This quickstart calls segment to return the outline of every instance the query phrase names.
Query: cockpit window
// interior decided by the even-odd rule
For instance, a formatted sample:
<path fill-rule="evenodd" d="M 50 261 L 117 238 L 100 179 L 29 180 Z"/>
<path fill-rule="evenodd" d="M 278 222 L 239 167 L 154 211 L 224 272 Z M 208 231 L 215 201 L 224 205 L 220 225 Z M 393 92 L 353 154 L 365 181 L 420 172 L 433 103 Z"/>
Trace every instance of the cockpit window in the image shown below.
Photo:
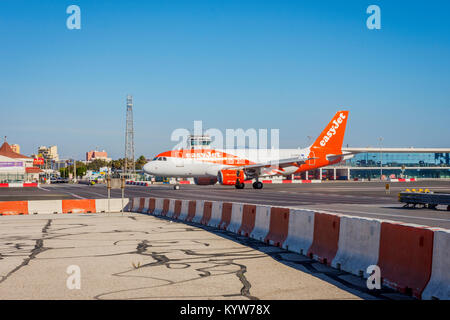
<path fill-rule="evenodd" d="M 152 161 L 156 161 L 157 159 L 157 157 L 155 157 L 155 159 L 154 157 Z"/>
<path fill-rule="evenodd" d="M 162 161 L 167 161 L 167 158 L 165 157 L 161 158 L 164 160 Z"/>

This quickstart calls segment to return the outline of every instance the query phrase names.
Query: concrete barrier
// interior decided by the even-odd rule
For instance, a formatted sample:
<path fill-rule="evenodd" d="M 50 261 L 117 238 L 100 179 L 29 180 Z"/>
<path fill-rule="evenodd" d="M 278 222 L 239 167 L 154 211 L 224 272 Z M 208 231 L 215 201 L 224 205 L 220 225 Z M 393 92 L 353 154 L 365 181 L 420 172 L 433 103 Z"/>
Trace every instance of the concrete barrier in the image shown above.
<path fill-rule="evenodd" d="M 239 235 L 243 235 L 249 237 L 253 230 L 255 226 L 256 210 L 256 205 L 254 205 L 244 204 L 242 210 L 242 222 L 240 227 L 237 232 Z"/>
<path fill-rule="evenodd" d="M 179 215 L 180 217 L 183 201 L 184 200 L 171 200 L 171 204 L 174 203 L 172 208 L 174 209 L 168 211 L 172 211 L 173 210 L 173 213 L 171 217 L 174 219 L 179 219 Z"/>
<path fill-rule="evenodd" d="M 207 225 L 213 227 L 218 227 L 222 220 L 222 202 L 215 201 L 211 201 L 212 205 L 211 211 L 211 215 Z M 206 208 L 206 201 L 205 203 L 205 210 Z"/>
<path fill-rule="evenodd" d="M 152 198 L 143 198 L 145 199 L 143 208 L 142 209 L 141 213 L 143 213 L 147 214 L 149 210 L 150 200 Z"/>
<path fill-rule="evenodd" d="M 0 215 L 6 216 L 7 215 L 27 215 L 28 213 L 28 201 L 11 201 L 7 202 L 0 202 Z"/>
<path fill-rule="evenodd" d="M 60 200 L 35 200 L 33 201 L 28 201 L 28 210 L 30 214 L 59 214 L 63 213 L 62 208 L 62 201 Z M 101 207 L 101 204 L 99 204 L 99 207 Z M 96 204 L 97 202 L 99 200 L 96 200 Z M 97 208 L 97 203 L 96 206 Z"/>
<path fill-rule="evenodd" d="M 95 213 L 120 212 L 124 209 L 128 208 L 134 199 L 129 199 L 114 198 L 110 199 L 85 199 L 63 200 L 38 200 L 24 201 L 4 202 L 0 202 L 0 215 L 11 215 L 34 214 L 50 214 L 73 213 Z M 148 198 L 136 198 L 140 200 L 133 202 L 139 203 L 148 201 Z"/>
<path fill-rule="evenodd" d="M 140 203 L 140 197 L 135 197 L 134 199 L 133 197 L 131 203 L 130 208 L 130 212 L 138 212 L 138 210 Z"/>
<path fill-rule="evenodd" d="M 290 208 L 271 207 L 270 217 L 269 232 L 263 241 L 269 244 L 281 247 L 286 239 L 288 235 L 289 214 Z"/>
<path fill-rule="evenodd" d="M 307 253 L 308 256 L 313 259 L 325 264 L 330 265 L 336 254 L 337 253 L 340 227 L 340 216 L 338 215 L 326 213 L 320 213 L 316 212 L 314 219 L 314 233 L 313 242 Z"/>
<path fill-rule="evenodd" d="M 370 275 L 366 273 L 368 266 L 377 264 L 378 258 L 380 238 L 381 224 L 380 220 L 356 217 L 340 216 L 340 224 L 338 248 L 336 255 L 331 264 L 335 268 L 349 272 L 353 274 L 367 278 Z"/>
<path fill-rule="evenodd" d="M 434 230 L 433 248 L 432 269 L 430 280 L 422 294 L 422 299 L 431 299 L 450 300 L 450 249 L 450 230 L 442 230 Z"/>
<path fill-rule="evenodd" d="M 142 213 L 144 212 L 145 204 L 147 198 L 139 198 L 139 205 L 137 211 L 137 212 Z"/>
<path fill-rule="evenodd" d="M 228 231 L 235 233 L 237 233 L 240 228 L 242 224 L 243 208 L 243 204 L 239 203 L 232 203 L 232 208 L 230 222 L 227 228 Z"/>
<path fill-rule="evenodd" d="M 298 253 L 305 255 L 310 247 L 313 241 L 314 231 L 314 211 L 295 209 L 291 209 L 289 216 L 289 222 L 288 235 L 285 242 L 283 244 L 283 248 Z"/>
<path fill-rule="evenodd" d="M 156 198 L 155 201 L 155 209 L 153 213 L 153 215 L 162 215 L 163 210 L 164 206 L 164 203 L 165 199 L 160 198 Z"/>
<path fill-rule="evenodd" d="M 189 213 L 189 200 L 181 200 L 181 206 L 180 213 L 178 217 L 178 219 L 184 221 L 186 220 Z"/>
<path fill-rule="evenodd" d="M 156 199 L 154 198 L 150 198 L 149 201 L 147 213 L 150 214 L 154 214 L 154 213 L 156 206 Z"/>
<path fill-rule="evenodd" d="M 190 200 L 188 203 L 188 208 L 187 215 L 185 218 L 186 221 L 190 222 L 195 218 L 197 211 L 197 203 L 200 201 L 194 200 Z"/>
<path fill-rule="evenodd" d="M 197 223 L 201 223 L 201 222 L 203 215 L 204 205 L 205 201 L 203 200 L 196 200 L 195 211 L 195 213 L 193 217 L 189 214 L 187 218 L 187 221 Z"/>
<path fill-rule="evenodd" d="M 203 204 L 202 216 L 200 222 L 203 225 L 210 225 L 210 221 L 212 217 L 212 211 L 213 203 L 210 201 L 205 201 Z M 221 212 L 221 207 L 220 210 Z M 217 211 L 219 211 L 218 209 Z"/>
<path fill-rule="evenodd" d="M 160 213 L 160 215 L 165 216 L 169 213 L 170 209 L 170 205 L 171 201 L 170 199 L 163 199 L 162 209 Z"/>
<path fill-rule="evenodd" d="M 403 293 L 411 294 L 415 297 L 420 299 L 421 295 L 427 284 L 431 275 L 433 247 L 433 231 L 427 228 L 415 225 L 409 225 L 390 222 L 382 222 L 381 226 L 380 241 L 379 259 L 377 264 L 380 268 L 382 281 L 384 285 L 390 287 Z"/>
<path fill-rule="evenodd" d="M 218 225 L 218 228 L 221 229 L 227 230 L 228 227 L 231 221 L 232 214 L 232 210 L 233 204 L 228 202 L 226 202 L 222 204 L 222 212 L 221 219 Z"/>
<path fill-rule="evenodd" d="M 253 229 L 249 236 L 252 238 L 263 242 L 269 232 L 270 218 L 271 207 L 269 206 L 256 206 L 255 219 L 255 224 Z"/>
<path fill-rule="evenodd" d="M 173 199 L 168 199 L 169 201 L 169 209 L 167 210 L 166 217 L 171 218 L 173 217 L 175 210 L 175 200 Z"/>
<path fill-rule="evenodd" d="M 96 213 L 95 200 L 96 199 L 78 199 L 74 200 L 62 200 L 62 213 Z"/>

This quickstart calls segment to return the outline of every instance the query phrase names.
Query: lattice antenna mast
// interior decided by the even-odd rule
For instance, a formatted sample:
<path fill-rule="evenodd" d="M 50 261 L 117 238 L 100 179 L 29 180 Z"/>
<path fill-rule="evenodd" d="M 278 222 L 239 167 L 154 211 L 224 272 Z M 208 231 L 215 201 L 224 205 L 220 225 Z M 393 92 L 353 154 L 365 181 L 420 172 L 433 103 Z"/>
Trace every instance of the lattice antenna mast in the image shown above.
<path fill-rule="evenodd" d="M 134 145 L 134 138 L 133 115 L 133 99 L 131 95 L 127 95 L 127 105 L 126 122 L 125 145 L 124 175 L 135 174 L 135 168 Z"/>

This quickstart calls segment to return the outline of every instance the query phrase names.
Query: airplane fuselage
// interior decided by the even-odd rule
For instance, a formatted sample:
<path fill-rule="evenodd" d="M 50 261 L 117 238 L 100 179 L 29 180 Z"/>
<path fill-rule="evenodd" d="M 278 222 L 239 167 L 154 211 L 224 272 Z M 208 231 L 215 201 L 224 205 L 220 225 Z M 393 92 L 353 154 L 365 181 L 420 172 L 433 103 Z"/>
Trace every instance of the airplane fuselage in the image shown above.
<path fill-rule="evenodd" d="M 144 170 L 146 173 L 159 176 L 183 178 L 190 177 L 216 177 L 221 170 L 238 166 L 242 166 L 273 161 L 278 159 L 293 158 L 299 157 L 305 158 L 314 156 L 309 148 L 299 149 L 227 149 L 223 150 L 215 149 L 188 149 L 168 151 L 159 154 L 151 161 L 144 166 Z M 278 175 L 288 175 L 317 168 L 321 166 L 332 164 L 329 160 L 324 163 L 318 159 L 314 159 L 300 165 L 294 164 L 281 168 L 268 167 L 260 169 L 258 176 L 263 177 Z M 335 163 L 340 161 L 332 161 Z"/>

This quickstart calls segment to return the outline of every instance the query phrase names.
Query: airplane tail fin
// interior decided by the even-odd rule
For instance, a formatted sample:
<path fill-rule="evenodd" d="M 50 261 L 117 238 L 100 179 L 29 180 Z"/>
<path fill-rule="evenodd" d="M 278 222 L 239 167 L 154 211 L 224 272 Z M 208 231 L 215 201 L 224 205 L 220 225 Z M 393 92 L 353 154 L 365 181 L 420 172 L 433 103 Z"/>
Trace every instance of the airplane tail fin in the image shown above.
<path fill-rule="evenodd" d="M 344 138 L 349 111 L 338 111 L 316 140 L 311 147 L 311 151 L 318 153 L 333 154 L 340 154 L 343 152 L 341 150 Z"/>

